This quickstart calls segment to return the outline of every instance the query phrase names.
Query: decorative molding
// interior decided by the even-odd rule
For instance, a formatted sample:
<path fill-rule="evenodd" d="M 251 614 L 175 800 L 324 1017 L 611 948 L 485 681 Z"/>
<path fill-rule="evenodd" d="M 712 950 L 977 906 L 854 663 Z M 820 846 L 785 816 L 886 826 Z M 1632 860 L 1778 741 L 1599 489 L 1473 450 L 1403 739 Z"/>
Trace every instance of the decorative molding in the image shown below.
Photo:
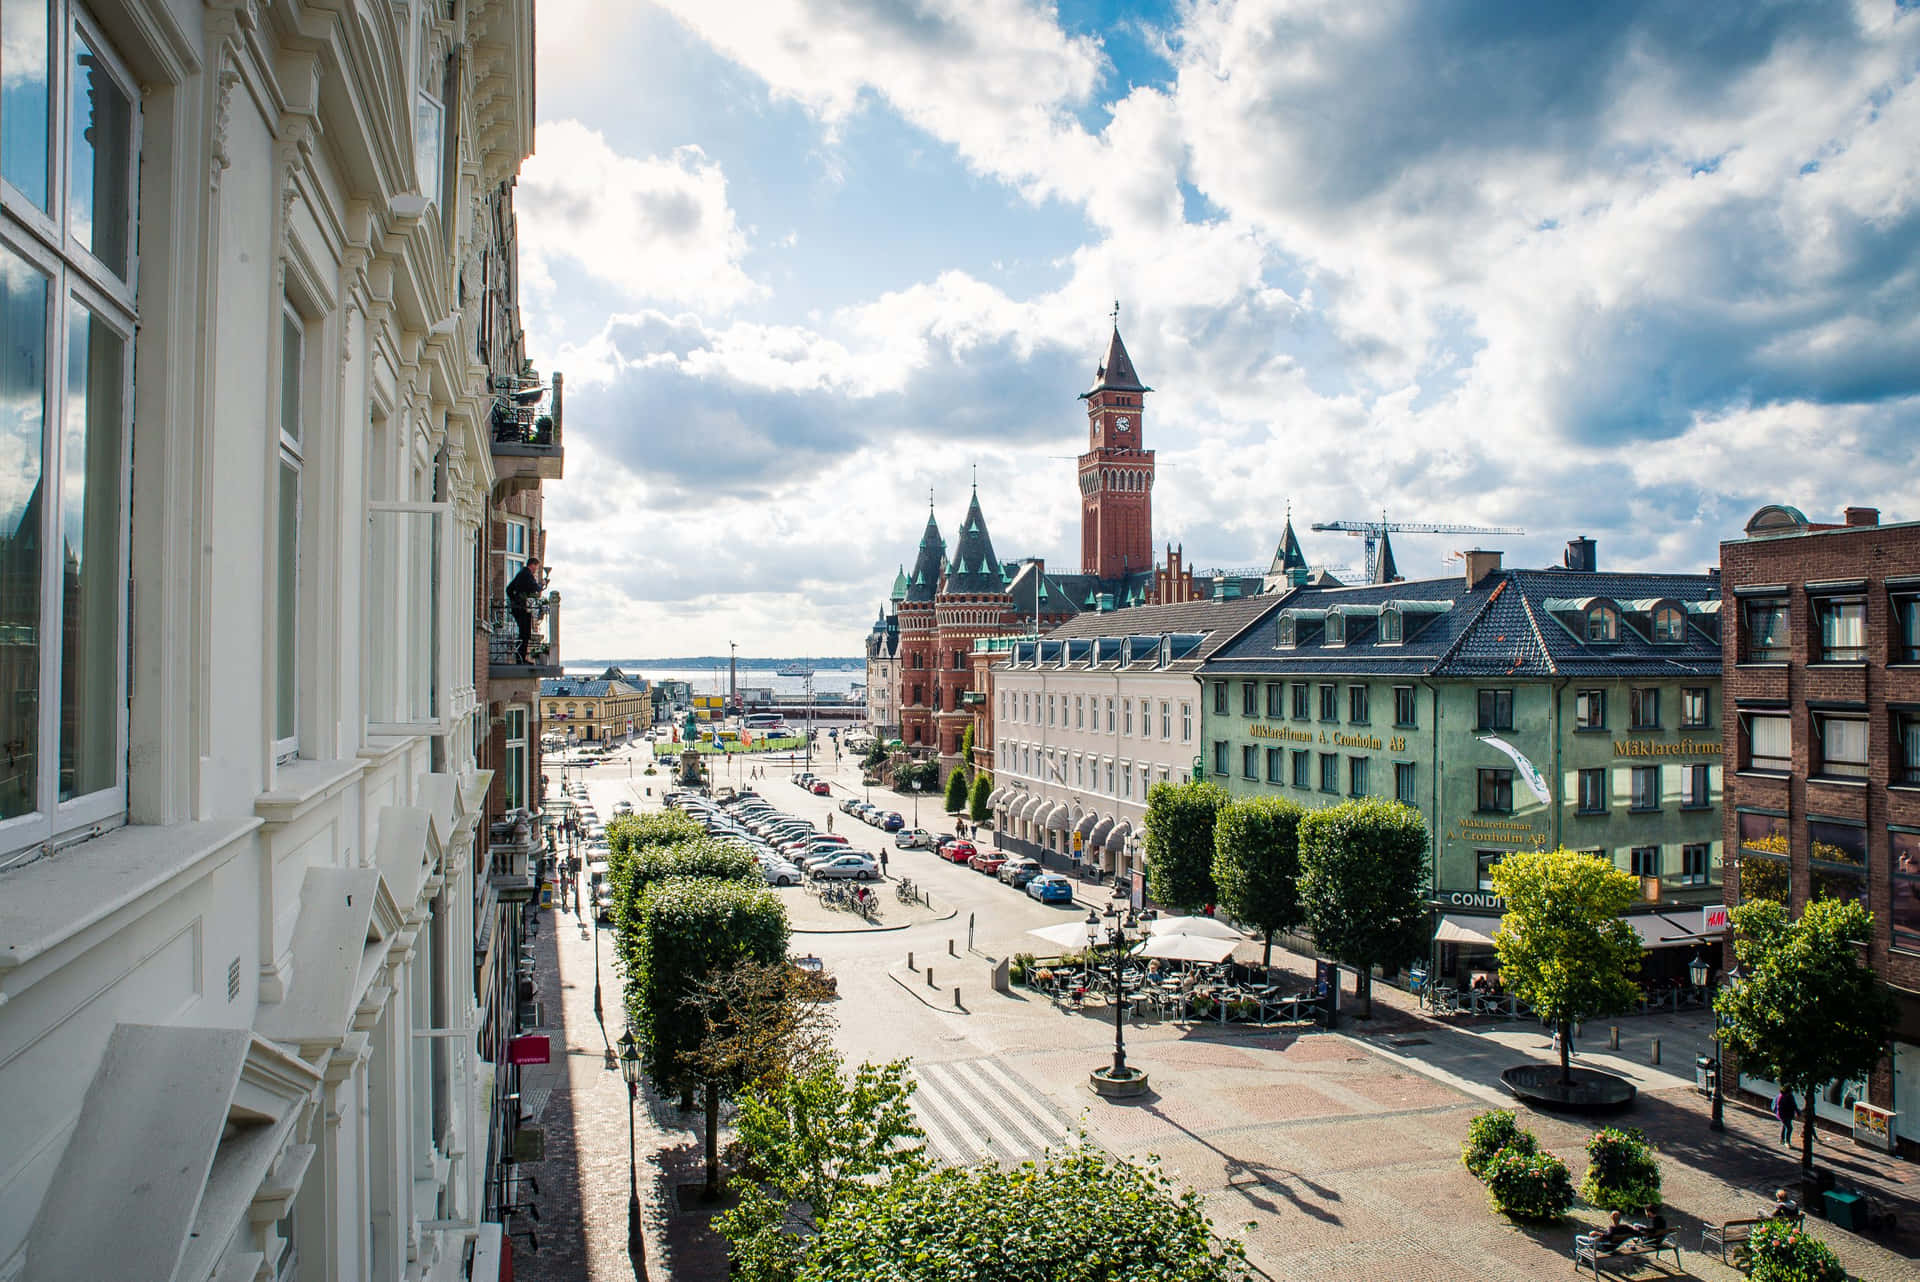
<path fill-rule="evenodd" d="M 232 164 L 228 147 L 228 136 L 231 119 L 233 91 L 241 79 L 240 72 L 226 64 L 226 52 L 221 50 L 221 66 L 216 79 L 214 118 L 210 143 L 209 186 L 215 193 L 219 190 L 223 173 Z"/>

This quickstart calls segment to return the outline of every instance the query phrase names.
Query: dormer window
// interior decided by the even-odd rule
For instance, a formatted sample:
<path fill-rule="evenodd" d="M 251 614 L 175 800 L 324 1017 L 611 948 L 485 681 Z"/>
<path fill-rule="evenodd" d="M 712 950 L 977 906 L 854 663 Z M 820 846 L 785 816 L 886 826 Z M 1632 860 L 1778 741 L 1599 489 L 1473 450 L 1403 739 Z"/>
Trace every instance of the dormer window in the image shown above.
<path fill-rule="evenodd" d="M 1651 639 L 1656 643 L 1667 644 L 1679 643 L 1683 639 L 1685 623 L 1683 611 L 1677 605 L 1665 604 L 1655 608 L 1652 617 Z"/>
<path fill-rule="evenodd" d="M 1588 608 L 1585 615 L 1585 640 L 1590 643 L 1614 643 L 1618 641 L 1619 620 L 1616 608 L 1611 603 L 1597 603 Z"/>
<path fill-rule="evenodd" d="M 1296 620 L 1290 612 L 1284 612 L 1279 616 L 1278 627 L 1278 645 L 1290 648 L 1296 646 Z"/>
<path fill-rule="evenodd" d="M 1379 627 L 1379 641 L 1383 644 L 1400 644 L 1403 640 L 1403 621 L 1401 612 L 1395 607 L 1389 606 L 1381 612 Z"/>
<path fill-rule="evenodd" d="M 1345 642 L 1344 616 L 1338 611 L 1330 610 L 1325 617 L 1324 640 L 1328 646 L 1343 646 Z"/>

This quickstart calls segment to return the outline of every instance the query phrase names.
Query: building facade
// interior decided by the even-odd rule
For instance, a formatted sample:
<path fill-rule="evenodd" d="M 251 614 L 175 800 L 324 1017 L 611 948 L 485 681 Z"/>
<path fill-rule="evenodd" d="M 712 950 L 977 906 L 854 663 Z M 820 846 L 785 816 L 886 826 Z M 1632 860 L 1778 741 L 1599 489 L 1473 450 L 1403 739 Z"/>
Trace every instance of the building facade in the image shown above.
<path fill-rule="evenodd" d="M 482 585 L 496 495 L 490 428 L 503 333 L 489 325 L 511 254 L 511 180 L 533 144 L 531 0 L 353 6 L 137 0 L 93 6 L 57 1 L 6 7 L 6 130 L 0 142 L 0 352 L 9 391 L 6 480 L 0 484 L 0 742 L 0 1086 L 10 1137 L 0 1175 L 0 1278 L 460 1280 L 496 1277 L 503 1247 L 488 1109 L 506 1056 L 484 1027 L 499 866 L 485 819 L 490 782 Z"/>
<path fill-rule="evenodd" d="M 617 668 L 610 668 L 594 679 L 564 677 L 542 679 L 538 692 L 546 725 L 577 743 L 617 744 L 644 732 L 652 723 L 651 693 L 643 680 L 626 678 Z"/>
<path fill-rule="evenodd" d="M 1898 1020 L 1889 1058 L 1864 1082 L 1835 1084 L 1816 1100 L 1819 1115 L 1851 1125 L 1850 1097 L 1898 1111 L 1893 1130 L 1909 1156 L 1920 1147 L 1920 522 L 1881 525 L 1875 509 L 1848 508 L 1841 523 L 1817 525 L 1792 508 L 1769 505 L 1747 522 L 1743 538 L 1722 544 L 1725 758 L 1728 781 L 1723 837 L 1736 853 L 1727 902 L 1772 897 L 1797 914 L 1813 898 L 1858 899 L 1873 915 L 1874 927 L 1864 955 L 1897 999 Z M 1742 1086 L 1769 1094 L 1774 1084 L 1743 1075 Z"/>
<path fill-rule="evenodd" d="M 1592 543 L 1576 539 L 1565 567 L 1501 570 L 1498 553 L 1468 553 L 1463 577 L 1342 588 L 1296 587 L 1267 618 L 1221 648 L 1204 667 L 1201 773 L 1239 796 L 1280 795 L 1312 807 L 1370 794 L 1400 800 L 1421 810 L 1432 834 L 1435 960 L 1443 976 L 1487 967 L 1503 903 L 1492 893 L 1491 870 L 1512 850 L 1565 847 L 1601 854 L 1642 879 L 1645 909 L 1632 916 L 1662 980 L 1702 946 L 1703 911 L 1722 902 L 1719 580 L 1710 575 L 1611 573 L 1592 569 Z"/>

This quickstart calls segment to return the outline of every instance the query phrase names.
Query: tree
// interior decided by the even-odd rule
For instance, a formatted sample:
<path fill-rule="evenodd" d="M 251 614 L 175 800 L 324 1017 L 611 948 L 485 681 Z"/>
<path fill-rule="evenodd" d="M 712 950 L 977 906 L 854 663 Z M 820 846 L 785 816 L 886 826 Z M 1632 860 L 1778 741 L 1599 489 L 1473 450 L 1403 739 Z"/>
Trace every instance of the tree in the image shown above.
<path fill-rule="evenodd" d="M 752 1179 L 736 1207 L 716 1220 L 716 1228 L 730 1243 L 734 1277 L 750 1282 L 792 1279 L 801 1263 L 809 1241 L 849 1194 L 871 1181 L 918 1177 L 927 1169 L 923 1136 L 908 1101 L 916 1088 L 903 1059 L 880 1065 L 863 1063 L 849 1076 L 830 1054 L 783 1079 L 752 1085 L 737 1098 L 736 1141 Z"/>
<path fill-rule="evenodd" d="M 734 1083 L 741 1089 L 772 1089 L 822 1063 L 833 1059 L 832 1032 L 835 1023 L 828 1006 L 819 1000 L 818 980 L 784 957 L 775 963 L 745 962 L 703 979 L 685 1001 L 703 1023 L 702 1039 L 688 1057 L 702 1077 Z"/>
<path fill-rule="evenodd" d="M 611 914 L 616 934 L 615 957 L 630 989 L 635 981 L 641 905 L 650 887 L 671 878 L 702 878 L 763 887 L 766 881 L 756 858 L 742 847 L 722 844 L 703 834 L 669 844 L 635 847 L 622 859 L 608 861 L 612 904 Z"/>
<path fill-rule="evenodd" d="M 1222 906 L 1230 916 L 1259 930 L 1264 938 L 1263 967 L 1270 964 L 1273 933 L 1294 928 L 1304 919 L 1298 884 L 1300 871 L 1298 827 L 1307 810 L 1297 803 L 1280 798 L 1257 798 L 1229 802 L 1220 810 L 1214 827 L 1215 846 L 1211 872 Z"/>
<path fill-rule="evenodd" d="M 1145 821 L 1150 894 L 1158 901 L 1176 909 L 1191 911 L 1216 902 L 1217 893 L 1212 874 L 1215 845 L 1214 828 L 1218 812 L 1228 802 L 1228 794 L 1216 784 L 1203 782 L 1180 784 L 1160 781 L 1150 789 Z"/>
<path fill-rule="evenodd" d="M 973 767 L 973 757 L 976 744 L 975 724 L 970 719 L 963 731 L 960 747 L 961 766 L 971 774 Z"/>
<path fill-rule="evenodd" d="M 1714 1008 L 1726 1026 L 1726 1042 L 1740 1057 L 1743 1069 L 1773 1079 L 1782 1090 L 1805 1097 L 1801 1160 L 1803 1180 L 1811 1179 L 1815 1093 L 1826 1084 L 1863 1078 L 1883 1059 L 1895 1016 L 1894 1001 L 1872 971 L 1859 960 L 1859 942 L 1872 938 L 1872 917 L 1858 901 L 1818 899 L 1808 903 L 1797 921 L 1788 919 L 1786 907 L 1770 900 L 1747 901 L 1732 909 L 1735 952 L 1745 979 L 1720 987 Z"/>
<path fill-rule="evenodd" d="M 1576 1022 L 1625 1011 L 1641 996 L 1636 976 L 1643 958 L 1640 937 L 1621 917 L 1638 896 L 1639 880 L 1599 856 L 1559 849 L 1548 851 L 1518 851 L 1501 858 L 1492 871 L 1492 887 L 1508 906 L 1494 937 L 1502 983 L 1559 1033 L 1562 1084 L 1571 1083 L 1570 1055 L 1571 1027 Z"/>
<path fill-rule="evenodd" d="M 956 767 L 949 775 L 946 787 L 944 808 L 949 813 L 957 813 L 964 810 L 967 804 L 968 792 L 966 775 L 963 769 Z"/>
<path fill-rule="evenodd" d="M 1364 1018 L 1371 1017 L 1371 968 L 1376 964 L 1396 970 L 1424 955 L 1428 939 L 1427 872 L 1428 832 L 1418 810 L 1380 798 L 1365 798 L 1306 813 L 1299 822 L 1300 887 L 1305 916 L 1319 947 L 1357 971 Z"/>
<path fill-rule="evenodd" d="M 888 750 L 884 742 L 877 738 L 862 759 L 861 765 L 864 771 L 872 772 L 885 763 L 888 757 Z"/>
<path fill-rule="evenodd" d="M 938 762 L 931 760 L 917 762 L 909 760 L 896 765 L 893 772 L 894 786 L 898 791 L 909 791 L 916 780 L 920 782 L 922 792 L 930 792 L 939 782 Z"/>
<path fill-rule="evenodd" d="M 708 1033 L 702 1011 L 686 1000 L 719 975 L 743 962 L 776 963 L 785 958 L 789 935 L 785 911 L 777 897 L 763 887 L 697 877 L 671 877 L 649 887 L 639 904 L 628 1004 L 630 1020 L 640 1037 L 649 1077 L 662 1089 L 683 1091 L 696 1085 L 705 1087 L 707 1192 L 716 1196 L 720 1189 L 717 1140 L 720 1091 L 735 1084 L 701 1071 L 696 1056 Z"/>
<path fill-rule="evenodd" d="M 969 802 L 969 816 L 975 823 L 988 821 L 992 814 L 990 803 L 993 787 L 991 775 L 985 772 L 979 772 L 974 779 Z"/>
<path fill-rule="evenodd" d="M 1216 1255 L 1212 1227 L 1195 1192 L 1178 1193 L 1156 1166 L 1137 1164 L 1082 1143 L 1010 1169 L 989 1163 L 947 1169 L 860 1190 L 825 1219 L 797 1275 L 799 1282 L 838 1282 L 851 1278 L 949 1282 L 1106 1282 L 1110 1279 L 1158 1279 L 1164 1282 L 1227 1282 L 1248 1277 L 1243 1248 L 1227 1241 Z"/>

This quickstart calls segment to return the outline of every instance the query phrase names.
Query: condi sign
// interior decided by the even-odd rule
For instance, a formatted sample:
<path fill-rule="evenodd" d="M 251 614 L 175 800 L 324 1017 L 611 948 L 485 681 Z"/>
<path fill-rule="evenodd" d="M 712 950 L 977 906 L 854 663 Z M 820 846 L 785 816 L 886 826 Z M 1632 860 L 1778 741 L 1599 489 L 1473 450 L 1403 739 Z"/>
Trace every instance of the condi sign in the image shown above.
<path fill-rule="evenodd" d="M 1503 914 L 1506 906 L 1503 897 L 1490 892 L 1472 891 L 1438 892 L 1430 902 L 1435 907 L 1469 909 Z"/>

